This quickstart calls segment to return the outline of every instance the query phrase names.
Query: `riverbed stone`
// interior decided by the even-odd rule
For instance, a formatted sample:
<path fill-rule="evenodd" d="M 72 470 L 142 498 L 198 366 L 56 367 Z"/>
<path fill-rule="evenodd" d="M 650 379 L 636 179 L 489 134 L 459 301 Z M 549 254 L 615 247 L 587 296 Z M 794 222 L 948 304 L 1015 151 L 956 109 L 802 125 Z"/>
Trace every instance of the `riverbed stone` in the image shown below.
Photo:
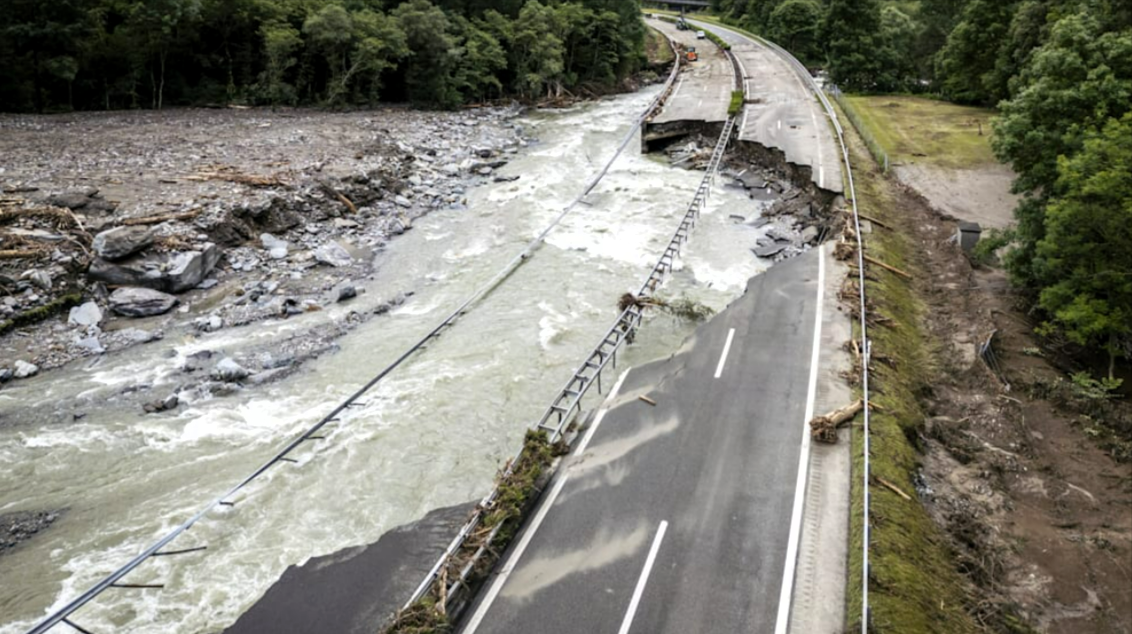
<path fill-rule="evenodd" d="M 196 287 L 215 266 L 221 254 L 217 246 L 207 242 L 201 249 L 170 254 L 134 255 L 117 264 L 97 257 L 88 270 L 88 277 L 93 281 L 99 281 L 110 285 L 142 287 L 169 293 L 180 293 Z"/>
<path fill-rule="evenodd" d="M 14 374 L 12 370 L 8 368 L 0 368 L 0 384 L 10 381 L 13 378 Z"/>
<path fill-rule="evenodd" d="M 356 298 L 358 293 L 356 288 L 351 285 L 345 285 L 339 289 L 338 294 L 337 301 L 342 302 L 351 299 Z"/>
<path fill-rule="evenodd" d="M 14 365 L 13 376 L 14 378 L 19 379 L 27 378 L 35 375 L 39 372 L 39 368 L 37 365 L 21 360 L 17 360 Z"/>
<path fill-rule="evenodd" d="M 207 350 L 200 350 L 186 356 L 185 361 L 181 369 L 186 372 L 194 372 L 205 368 L 214 355 L 213 351 Z"/>
<path fill-rule="evenodd" d="M 93 239 L 92 248 L 96 255 L 107 261 L 117 261 L 143 250 L 152 245 L 154 240 L 154 233 L 150 228 L 125 226 L 111 229 L 98 233 Z"/>
<path fill-rule="evenodd" d="M 51 274 L 46 271 L 39 269 L 32 269 L 24 273 L 20 278 L 29 280 L 35 286 L 42 290 L 51 290 L 53 281 Z"/>
<path fill-rule="evenodd" d="M 282 259 L 287 257 L 289 250 L 289 243 L 276 237 L 269 233 L 263 233 L 260 237 L 262 245 L 268 252 L 270 257 L 277 260 Z"/>
<path fill-rule="evenodd" d="M 143 317 L 164 314 L 180 302 L 175 296 L 152 289 L 136 287 L 124 287 L 114 290 L 109 299 L 111 309 L 117 314 L 129 317 Z"/>
<path fill-rule="evenodd" d="M 801 242 L 804 244 L 815 242 L 819 234 L 819 229 L 815 226 L 806 226 L 801 233 Z"/>
<path fill-rule="evenodd" d="M 350 265 L 353 261 L 352 257 L 346 249 L 336 242 L 327 242 L 314 250 L 313 255 L 318 262 L 335 267 L 341 267 Z"/>
<path fill-rule="evenodd" d="M 99 340 L 97 336 L 88 336 L 76 340 L 75 345 L 81 349 L 96 355 L 104 353 L 105 349 Z"/>
<path fill-rule="evenodd" d="M 251 373 L 234 360 L 226 356 L 215 366 L 210 375 L 215 380 L 223 382 L 236 382 L 247 378 Z"/>
<path fill-rule="evenodd" d="M 408 208 L 412 206 L 412 203 L 406 197 L 402 195 L 397 195 L 394 200 L 395 204 L 399 206 L 404 208 Z"/>
<path fill-rule="evenodd" d="M 97 304 L 91 300 L 80 305 L 70 309 L 68 320 L 68 324 L 86 327 L 97 326 L 103 319 L 103 313 Z"/>

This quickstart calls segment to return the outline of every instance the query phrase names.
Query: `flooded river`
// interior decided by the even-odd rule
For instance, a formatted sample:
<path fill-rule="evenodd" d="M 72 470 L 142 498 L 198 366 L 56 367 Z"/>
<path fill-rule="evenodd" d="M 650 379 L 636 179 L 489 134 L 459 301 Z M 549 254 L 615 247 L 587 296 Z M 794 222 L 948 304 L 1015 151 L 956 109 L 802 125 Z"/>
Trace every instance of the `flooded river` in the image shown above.
<path fill-rule="evenodd" d="M 609 156 L 654 92 L 645 91 L 522 119 L 528 134 L 540 139 L 503 170 L 522 178 L 471 190 L 467 210 L 434 211 L 378 255 L 377 272 L 357 301 L 294 319 L 227 329 L 182 342 L 168 339 L 8 385 L 0 393 L 0 411 L 12 424 L 0 429 L 0 511 L 67 509 L 53 527 L 0 559 L 0 634 L 21 632 L 95 583 L 238 481 L 421 337 L 513 257 L 565 207 Z M 292 454 L 299 462 L 279 465 L 175 541 L 171 548 L 209 547 L 200 553 L 149 560 L 123 581 L 136 584 L 166 584 L 163 590 L 110 590 L 77 613 L 74 620 L 95 632 L 213 632 L 233 623 L 289 566 L 345 547 L 373 542 L 392 527 L 417 519 L 432 509 L 476 499 L 488 490 L 497 469 L 517 448 L 525 431 L 616 317 L 617 296 L 638 288 L 682 217 L 702 173 L 671 168 L 665 159 L 641 156 L 633 143 L 598 187 L 519 269 L 450 329 L 380 384 L 315 441 Z M 176 388 L 180 359 L 202 348 L 232 354 L 254 341 L 285 336 L 308 320 L 344 319 L 348 310 L 368 310 L 384 297 L 413 290 L 408 302 L 343 336 L 338 351 L 309 362 L 287 379 L 225 397 L 199 400 L 169 414 L 143 416 L 135 405 L 116 404 L 115 394 L 141 382 Z M 759 212 L 743 192 L 718 187 L 678 269 L 661 294 L 694 298 L 719 309 L 741 293 L 747 278 L 767 265 L 751 256 L 756 234 L 727 216 Z M 672 352 L 692 327 L 665 315 L 652 315 L 626 357 L 633 364 Z M 62 404 L 86 415 L 68 424 L 19 421 Z"/>

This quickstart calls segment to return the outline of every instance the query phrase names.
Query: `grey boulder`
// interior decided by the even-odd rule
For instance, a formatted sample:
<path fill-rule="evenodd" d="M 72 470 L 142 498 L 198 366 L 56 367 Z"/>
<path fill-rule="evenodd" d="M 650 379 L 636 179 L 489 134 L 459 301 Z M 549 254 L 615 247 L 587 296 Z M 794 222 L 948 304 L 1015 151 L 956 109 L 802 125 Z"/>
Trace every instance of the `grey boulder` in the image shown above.
<path fill-rule="evenodd" d="M 78 306 L 71 308 L 68 319 L 69 324 L 85 327 L 97 326 L 103 320 L 103 313 L 95 302 L 90 301 Z"/>
<path fill-rule="evenodd" d="M 348 266 L 353 263 L 353 258 L 345 248 L 335 242 L 328 242 L 314 250 L 313 255 L 316 260 L 321 263 L 336 267 Z"/>
<path fill-rule="evenodd" d="M 25 378 L 33 376 L 39 372 L 39 368 L 37 365 L 20 360 L 15 361 L 13 377 L 19 379 Z"/>
<path fill-rule="evenodd" d="M 201 250 L 178 252 L 173 254 L 135 255 L 119 263 L 112 263 L 100 258 L 95 259 L 88 271 L 88 277 L 94 281 L 100 281 L 110 285 L 142 287 L 169 293 L 178 293 L 197 287 L 215 266 L 221 253 L 214 243 L 207 243 Z"/>
<path fill-rule="evenodd" d="M 231 358 L 226 357 L 215 366 L 210 375 L 213 380 L 224 382 L 237 382 L 246 378 L 250 375 L 249 371 L 241 366 Z"/>
<path fill-rule="evenodd" d="M 108 261 L 117 261 L 147 248 L 153 244 L 154 235 L 152 230 L 144 227 L 127 227 L 114 228 L 100 233 L 95 236 L 92 243 L 92 247 L 96 255 Z"/>
<path fill-rule="evenodd" d="M 163 314 L 177 305 L 179 300 L 172 295 L 159 291 L 147 288 L 133 287 L 124 287 L 114 291 L 109 298 L 110 308 L 117 314 L 129 317 L 143 317 Z"/>

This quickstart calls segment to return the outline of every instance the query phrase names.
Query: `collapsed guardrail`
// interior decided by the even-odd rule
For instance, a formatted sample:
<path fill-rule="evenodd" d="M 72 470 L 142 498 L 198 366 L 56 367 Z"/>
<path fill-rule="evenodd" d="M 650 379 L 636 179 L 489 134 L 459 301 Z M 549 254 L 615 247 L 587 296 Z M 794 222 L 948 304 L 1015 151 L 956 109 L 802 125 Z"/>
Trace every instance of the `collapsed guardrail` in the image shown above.
<path fill-rule="evenodd" d="M 523 465 L 527 452 L 531 450 L 531 432 L 544 432 L 545 439 L 538 442 L 537 447 L 552 446 L 561 441 L 568 426 L 582 410 L 582 399 L 594 385 L 601 394 L 601 375 L 608 365 L 616 366 L 616 353 L 625 343 L 631 341 L 642 321 L 642 307 L 635 303 L 624 309 L 617 319 L 555 397 L 541 418 L 528 432 L 528 441 L 505 466 L 494 487 L 482 500 L 403 607 L 399 619 L 412 612 L 414 606 L 427 605 L 428 609 L 447 618 L 449 607 L 459 599 L 462 590 L 469 590 L 474 572 L 482 569 L 482 559 L 489 551 L 500 552 L 507 545 L 494 543 L 506 522 L 495 523 L 486 534 L 482 535 L 484 520 L 495 508 L 500 499 L 502 484 L 509 482 L 518 465 Z M 636 296 L 641 299 L 652 296 L 672 269 L 708 199 L 736 124 L 736 119 L 733 115 L 725 122 L 701 181 L 682 219 L 664 251 L 650 271 Z M 455 573 L 449 571 L 453 561 L 457 564 Z"/>

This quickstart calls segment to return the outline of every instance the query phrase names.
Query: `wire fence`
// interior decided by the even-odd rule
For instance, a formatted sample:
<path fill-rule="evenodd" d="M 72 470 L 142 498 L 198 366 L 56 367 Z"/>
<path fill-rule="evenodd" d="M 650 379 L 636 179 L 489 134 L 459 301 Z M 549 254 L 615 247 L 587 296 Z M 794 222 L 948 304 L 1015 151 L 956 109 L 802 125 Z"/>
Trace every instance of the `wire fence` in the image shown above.
<path fill-rule="evenodd" d="M 859 135 L 864 141 L 870 153 L 879 165 L 881 165 L 886 174 L 889 169 L 889 154 L 866 126 L 855 108 L 836 85 L 830 85 L 828 92 L 839 105 Z"/>

